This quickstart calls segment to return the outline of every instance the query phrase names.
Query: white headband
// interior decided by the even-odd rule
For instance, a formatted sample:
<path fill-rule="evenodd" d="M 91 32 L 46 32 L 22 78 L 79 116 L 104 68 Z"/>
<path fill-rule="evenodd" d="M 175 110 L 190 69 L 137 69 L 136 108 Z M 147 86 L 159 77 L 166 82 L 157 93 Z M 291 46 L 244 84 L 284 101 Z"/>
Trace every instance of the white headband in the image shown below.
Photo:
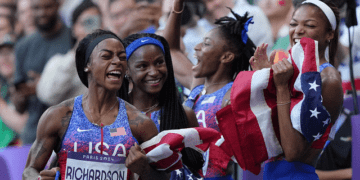
<path fill-rule="evenodd" d="M 335 15 L 329 6 L 327 5 L 323 2 L 319 0 L 307 0 L 302 3 L 303 4 L 310 3 L 315 5 L 321 9 L 324 13 L 329 21 L 331 25 L 333 30 L 337 29 L 336 28 L 336 19 Z"/>

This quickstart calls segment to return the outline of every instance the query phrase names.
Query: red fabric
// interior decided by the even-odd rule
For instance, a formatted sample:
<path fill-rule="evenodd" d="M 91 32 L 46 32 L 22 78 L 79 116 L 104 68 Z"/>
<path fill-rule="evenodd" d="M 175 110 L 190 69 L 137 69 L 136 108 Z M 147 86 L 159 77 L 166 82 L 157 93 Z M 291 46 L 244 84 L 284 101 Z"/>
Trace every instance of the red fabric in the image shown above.
<path fill-rule="evenodd" d="M 223 138 L 222 137 L 221 134 L 217 131 L 211 128 L 204 128 L 198 127 L 196 128 L 189 128 L 177 130 L 169 130 L 163 131 L 154 137 L 150 140 L 141 144 L 141 146 L 147 155 L 151 165 L 160 170 L 170 170 L 170 171 L 182 168 L 181 155 L 180 151 L 186 147 L 192 148 L 198 151 L 202 152 L 206 151 L 209 147 L 213 145 Z M 218 147 L 219 149 L 228 147 L 225 143 L 221 143 Z"/>
<path fill-rule="evenodd" d="M 231 105 L 230 105 L 217 112 L 217 118 L 219 123 L 219 127 L 225 139 L 230 145 L 235 157 L 242 169 L 247 170 L 255 174 L 259 174 L 261 167 L 261 163 L 273 157 L 277 157 L 283 153 L 280 141 L 279 123 L 277 117 L 276 89 L 273 80 L 273 73 L 271 69 L 265 69 L 257 71 L 244 71 L 239 73 L 234 82 L 231 93 Z M 294 128 L 304 135 L 310 143 L 314 139 L 318 132 L 323 132 L 322 138 L 313 142 L 313 148 L 323 147 L 331 128 L 322 125 L 323 119 L 328 113 L 321 111 L 324 116 L 313 121 L 311 117 L 316 118 L 309 112 L 317 110 L 313 107 L 307 104 L 315 104 L 316 106 L 320 103 L 318 110 L 322 107 L 320 100 L 321 92 L 321 87 L 313 89 L 310 83 L 318 85 L 319 80 L 321 85 L 321 81 L 319 72 L 319 60 L 316 54 L 316 42 L 309 38 L 303 38 L 290 52 L 292 62 L 294 69 L 294 74 L 290 81 L 291 105 L 290 103 L 291 118 Z M 307 93 L 305 97 L 304 91 Z"/>

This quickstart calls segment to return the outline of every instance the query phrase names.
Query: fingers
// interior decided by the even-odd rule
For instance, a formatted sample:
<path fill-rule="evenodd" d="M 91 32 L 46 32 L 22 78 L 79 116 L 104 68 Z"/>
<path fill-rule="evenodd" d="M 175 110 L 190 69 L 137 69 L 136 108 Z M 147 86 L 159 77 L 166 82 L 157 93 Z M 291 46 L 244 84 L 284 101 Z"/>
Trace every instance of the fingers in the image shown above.
<path fill-rule="evenodd" d="M 49 177 L 55 177 L 56 173 L 57 172 L 52 170 L 52 169 L 50 170 L 43 170 L 40 172 L 40 176 Z"/>
<path fill-rule="evenodd" d="M 54 171 L 56 174 L 56 172 L 61 170 L 60 169 L 59 167 L 55 167 L 50 170 Z"/>
<path fill-rule="evenodd" d="M 274 64 L 275 56 L 277 52 L 276 50 L 275 50 L 271 52 L 270 57 L 270 63 L 273 64 Z"/>
<path fill-rule="evenodd" d="M 32 79 L 36 79 L 40 77 L 40 74 L 36 73 L 38 72 L 33 71 L 29 70 L 31 71 L 28 71 L 27 75 Z"/>

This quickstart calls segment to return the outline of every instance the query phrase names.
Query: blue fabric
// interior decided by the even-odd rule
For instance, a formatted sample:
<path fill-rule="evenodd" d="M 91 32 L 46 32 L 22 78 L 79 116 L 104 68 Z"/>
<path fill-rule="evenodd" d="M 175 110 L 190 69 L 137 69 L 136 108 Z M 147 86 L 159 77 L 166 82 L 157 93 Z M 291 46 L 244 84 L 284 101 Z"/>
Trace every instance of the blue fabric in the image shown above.
<path fill-rule="evenodd" d="M 243 28 L 242 33 L 241 35 L 243 43 L 246 44 L 248 39 L 248 34 L 247 36 L 248 28 L 249 24 L 253 24 L 255 23 L 251 20 L 254 18 L 250 17 L 246 23 L 244 25 L 244 30 Z"/>
<path fill-rule="evenodd" d="M 160 122 L 161 108 L 160 110 L 152 112 L 150 118 L 152 119 L 156 126 L 158 130 L 159 133 L 160 131 Z"/>
<path fill-rule="evenodd" d="M 171 175 L 170 180 L 196 180 L 201 179 L 201 176 L 197 174 L 196 175 L 194 174 L 183 164 L 183 168 L 176 170 L 171 172 Z"/>
<path fill-rule="evenodd" d="M 218 177 L 210 178 L 204 178 L 204 180 L 233 180 L 232 176 L 231 175 L 227 175 L 227 176 Z"/>
<path fill-rule="evenodd" d="M 162 44 L 159 40 L 149 37 L 142 37 L 144 38 L 140 38 L 134 41 L 126 47 L 126 51 L 127 59 L 128 61 L 134 51 L 138 49 L 139 47 L 150 44 L 155 45 L 161 48 L 164 54 L 165 54 L 164 46 Z"/>
<path fill-rule="evenodd" d="M 329 67 L 333 67 L 330 63 L 326 62 L 328 63 L 323 63 L 323 64 L 319 66 L 320 72 L 319 70 L 320 74 L 325 68 Z"/>
<path fill-rule="evenodd" d="M 264 180 L 317 180 L 319 179 L 316 173 L 315 174 L 315 169 L 314 167 L 304 163 L 300 162 L 289 162 L 285 160 L 281 160 L 279 161 L 275 161 L 265 164 L 263 179 Z"/>
<path fill-rule="evenodd" d="M 66 133 L 63 140 L 61 150 L 72 151 L 76 145 L 77 152 L 87 152 L 89 151 L 95 153 L 101 148 L 95 146 L 101 142 L 101 130 L 100 126 L 93 124 L 91 120 L 86 116 L 84 111 L 82 107 L 82 100 L 83 94 L 75 98 L 73 113 Z M 132 145 L 133 146 L 135 142 L 139 144 L 132 134 L 129 123 L 124 100 L 118 98 L 119 104 L 119 109 L 118 114 L 115 121 L 111 125 L 107 125 L 103 127 L 104 137 L 104 144 L 107 143 L 104 154 L 107 155 L 116 155 L 126 157 L 127 152 L 123 152 L 124 149 L 118 147 L 126 147 L 126 151 L 128 151 Z M 111 136 L 110 129 L 122 128 L 123 127 L 127 135 L 115 136 Z M 89 145 L 89 142 L 92 142 L 92 145 Z"/>

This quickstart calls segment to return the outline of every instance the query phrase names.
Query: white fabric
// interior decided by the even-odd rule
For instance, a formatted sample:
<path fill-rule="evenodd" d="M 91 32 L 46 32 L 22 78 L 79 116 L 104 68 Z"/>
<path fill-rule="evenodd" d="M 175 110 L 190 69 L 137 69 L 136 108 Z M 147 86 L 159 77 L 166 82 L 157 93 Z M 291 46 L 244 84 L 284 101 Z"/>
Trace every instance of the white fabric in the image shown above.
<path fill-rule="evenodd" d="M 37 85 L 36 89 L 39 100 L 48 105 L 55 105 L 69 98 L 75 97 L 86 92 L 87 88 L 83 85 L 77 73 L 75 62 L 75 54 L 74 50 L 70 50 L 67 54 L 63 55 L 62 54 L 58 54 L 52 57 L 46 64 L 43 71 L 40 79 Z"/>
<path fill-rule="evenodd" d="M 336 28 L 336 18 L 334 13 L 328 5 L 327 5 L 323 2 L 319 0 L 307 0 L 302 3 L 303 4 L 304 4 L 308 3 L 313 4 L 320 8 L 324 13 L 327 17 L 331 25 L 333 30 L 337 29 Z"/>
<path fill-rule="evenodd" d="M 354 64 L 353 65 L 354 69 L 354 73 L 355 79 L 360 79 L 360 70 L 359 72 L 360 66 L 360 7 L 357 7 L 356 10 L 358 25 L 350 28 L 350 33 L 352 45 L 352 52 Z M 345 82 L 349 82 L 350 80 L 349 67 L 349 56 L 346 56 L 346 58 L 342 60 L 342 62 L 338 68 L 338 69 L 341 73 L 341 77 L 344 83 Z M 344 29 L 343 33 L 339 39 L 340 43 L 345 46 L 349 48 L 349 33 L 347 28 L 344 24 L 342 28 Z"/>
<path fill-rule="evenodd" d="M 268 50 L 267 54 L 271 53 L 271 50 L 274 43 L 271 31 L 271 27 L 270 23 L 268 19 L 264 13 L 259 7 L 251 5 L 245 0 L 238 0 L 232 10 L 236 13 L 242 16 L 247 12 L 249 12 L 249 15 L 253 17 L 254 24 L 249 24 L 249 31 L 247 32 L 249 37 L 254 43 L 257 47 L 263 43 L 268 43 Z M 201 42 L 205 34 L 209 31 L 216 27 L 214 23 L 207 20 L 208 19 L 203 18 L 198 21 L 198 22 L 196 27 L 188 29 L 183 39 L 184 43 L 186 47 L 186 51 L 188 52 L 188 57 L 193 64 L 197 64 L 197 60 L 193 56 L 195 52 L 194 48 L 197 44 Z M 232 17 L 234 16 L 230 13 L 227 15 Z"/>

